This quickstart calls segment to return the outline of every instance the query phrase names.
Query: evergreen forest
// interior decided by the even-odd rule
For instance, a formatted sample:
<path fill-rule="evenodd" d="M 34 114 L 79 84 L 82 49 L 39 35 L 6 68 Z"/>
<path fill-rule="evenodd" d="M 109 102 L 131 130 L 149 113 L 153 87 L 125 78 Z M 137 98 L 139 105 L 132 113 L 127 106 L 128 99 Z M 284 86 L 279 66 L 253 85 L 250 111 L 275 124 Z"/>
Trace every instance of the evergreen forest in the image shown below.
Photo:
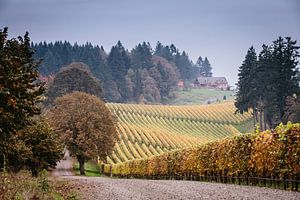
<path fill-rule="evenodd" d="M 137 45 L 130 51 L 124 47 L 119 40 L 116 45 L 111 48 L 110 52 L 106 52 L 102 46 L 93 45 L 90 43 L 80 45 L 76 43 L 72 44 L 66 41 L 58 41 L 53 43 L 51 42 L 32 43 L 31 46 L 35 51 L 34 58 L 41 61 L 39 70 L 41 75 L 47 80 L 47 77 L 53 77 L 59 72 L 61 68 L 74 62 L 81 62 L 87 65 L 94 76 L 100 81 L 103 92 L 103 96 L 106 101 L 123 103 L 127 102 L 138 103 L 167 103 L 172 99 L 176 98 L 176 93 L 178 81 L 182 80 L 186 83 L 190 83 L 194 81 L 197 76 L 212 76 L 212 68 L 207 56 L 203 60 L 200 55 L 195 65 L 185 51 L 180 51 L 174 44 L 168 45 L 163 45 L 158 41 L 154 50 L 149 43 L 143 42 Z"/>

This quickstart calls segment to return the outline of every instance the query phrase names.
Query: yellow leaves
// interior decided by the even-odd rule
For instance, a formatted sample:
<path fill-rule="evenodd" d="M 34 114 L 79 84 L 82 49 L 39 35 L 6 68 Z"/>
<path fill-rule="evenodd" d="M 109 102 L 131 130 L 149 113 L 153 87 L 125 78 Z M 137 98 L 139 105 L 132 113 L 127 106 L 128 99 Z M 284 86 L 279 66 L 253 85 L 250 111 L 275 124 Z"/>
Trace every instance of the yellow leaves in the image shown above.
<path fill-rule="evenodd" d="M 283 126 L 274 133 L 267 131 L 253 135 L 246 135 L 225 139 L 217 142 L 206 144 L 197 148 L 185 149 L 171 152 L 146 159 L 135 161 L 131 161 L 130 165 L 123 163 L 116 165 L 112 165 L 113 170 L 119 172 L 114 175 L 125 175 L 118 169 L 123 169 L 129 167 L 128 171 L 135 175 L 142 176 L 158 175 L 163 176 L 172 173 L 179 175 L 183 175 L 187 173 L 195 173 L 199 175 L 204 175 L 208 173 L 218 174 L 222 176 L 244 176 L 273 177 L 279 175 L 279 177 L 290 176 L 300 173 L 300 124 Z M 285 135 L 286 140 L 280 140 L 279 134 Z"/>

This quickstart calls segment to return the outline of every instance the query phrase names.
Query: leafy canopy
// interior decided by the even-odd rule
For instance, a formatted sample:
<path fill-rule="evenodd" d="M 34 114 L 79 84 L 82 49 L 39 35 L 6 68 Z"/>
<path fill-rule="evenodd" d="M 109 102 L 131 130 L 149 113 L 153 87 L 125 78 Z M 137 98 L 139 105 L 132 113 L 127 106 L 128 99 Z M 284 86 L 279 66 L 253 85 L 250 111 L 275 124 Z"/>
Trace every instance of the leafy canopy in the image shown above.
<path fill-rule="evenodd" d="M 107 154 L 111 152 L 114 146 L 117 137 L 115 125 L 113 118 L 109 110 L 106 106 L 104 102 L 95 96 L 80 92 L 74 92 L 60 97 L 55 101 L 55 105 L 48 114 L 50 121 L 56 132 L 60 134 L 70 153 L 77 158 L 81 167 L 81 174 L 84 174 L 84 169 L 82 169 L 85 161 L 98 156 L 103 160 L 106 158 Z"/>

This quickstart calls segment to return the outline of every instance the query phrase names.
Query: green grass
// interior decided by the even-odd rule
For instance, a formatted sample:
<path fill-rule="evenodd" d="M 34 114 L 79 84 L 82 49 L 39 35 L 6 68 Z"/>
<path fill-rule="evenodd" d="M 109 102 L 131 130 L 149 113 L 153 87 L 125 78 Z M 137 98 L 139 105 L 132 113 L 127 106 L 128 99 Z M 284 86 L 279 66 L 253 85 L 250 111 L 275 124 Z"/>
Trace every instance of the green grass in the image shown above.
<path fill-rule="evenodd" d="M 85 176 L 94 177 L 101 176 L 100 171 L 100 167 L 96 162 L 92 161 L 89 161 L 85 163 Z M 74 165 L 75 174 L 78 175 L 80 175 L 79 168 L 79 164 L 77 161 Z"/>
<path fill-rule="evenodd" d="M 206 104 L 209 100 L 212 104 L 218 101 L 222 101 L 225 95 L 227 100 L 232 99 L 234 99 L 234 92 L 232 91 L 225 91 L 214 89 L 191 89 L 187 91 L 181 90 L 178 93 L 178 98 L 175 99 L 170 102 L 170 104 L 179 105 L 185 105 L 202 104 Z"/>

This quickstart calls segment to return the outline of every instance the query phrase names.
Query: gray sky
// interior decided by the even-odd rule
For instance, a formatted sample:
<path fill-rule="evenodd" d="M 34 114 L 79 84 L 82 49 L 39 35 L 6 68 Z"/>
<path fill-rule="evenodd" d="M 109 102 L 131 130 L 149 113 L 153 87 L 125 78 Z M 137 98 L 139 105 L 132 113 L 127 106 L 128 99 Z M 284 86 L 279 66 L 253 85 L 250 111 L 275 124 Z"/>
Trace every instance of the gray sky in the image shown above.
<path fill-rule="evenodd" d="M 237 81 L 237 71 L 243 60 L 248 48 L 253 45 L 259 53 L 262 43 L 269 44 L 280 36 L 290 36 L 295 40 L 300 40 L 300 0 L 294 0 L 0 0 L 0 29 L 8 25 L 10 36 L 15 37 L 29 31 L 32 42 L 66 40 L 73 42 L 84 43 L 88 41 L 94 44 L 103 45 L 107 52 L 119 39 L 126 48 L 130 49 L 140 42 L 150 42 L 154 49 L 157 40 L 166 45 L 174 43 L 176 47 L 187 52 L 194 63 L 200 55 L 203 57 L 207 56 L 212 65 L 214 76 L 226 76 L 231 85 Z"/>

